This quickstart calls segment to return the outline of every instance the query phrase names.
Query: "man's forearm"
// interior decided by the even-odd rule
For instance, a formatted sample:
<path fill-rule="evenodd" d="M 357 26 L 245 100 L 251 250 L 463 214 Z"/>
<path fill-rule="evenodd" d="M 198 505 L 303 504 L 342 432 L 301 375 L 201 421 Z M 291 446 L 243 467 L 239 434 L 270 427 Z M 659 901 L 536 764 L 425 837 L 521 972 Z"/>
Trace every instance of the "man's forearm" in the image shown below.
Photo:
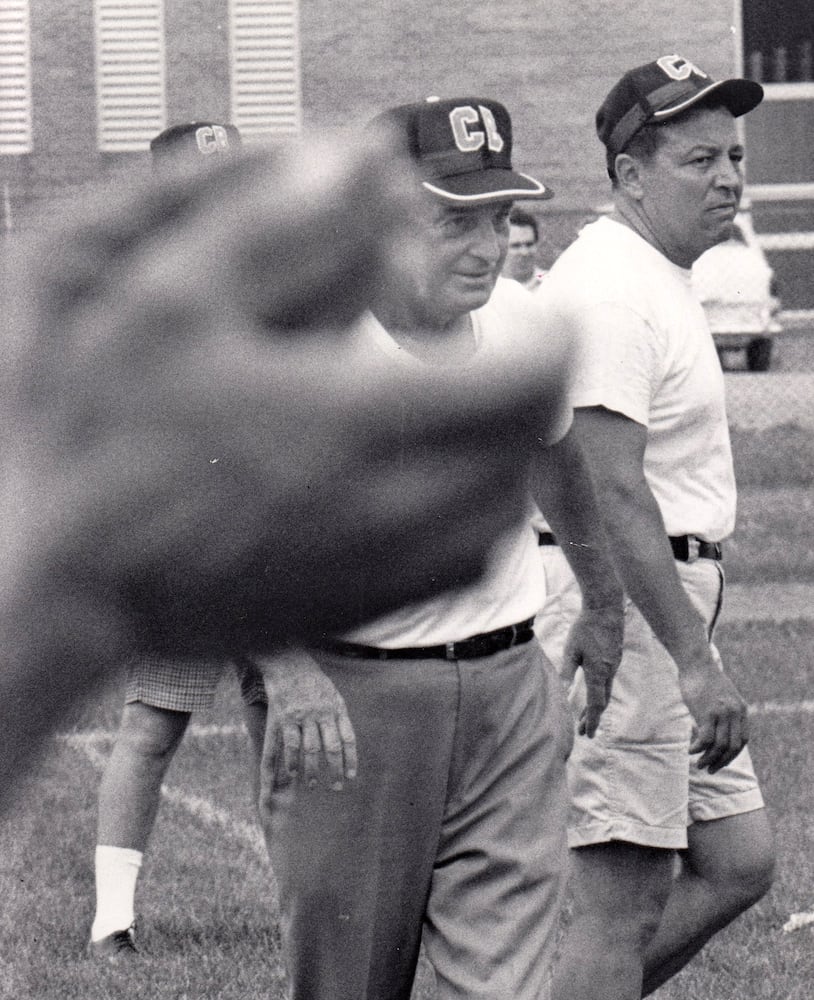
<path fill-rule="evenodd" d="M 540 507 L 561 547 L 582 591 L 586 606 L 599 606 L 621 602 L 622 589 L 611 560 L 592 481 L 580 447 L 570 431 L 563 440 L 542 450 L 538 457 L 533 491 Z"/>
<path fill-rule="evenodd" d="M 676 570 L 674 557 L 657 503 L 647 485 L 643 483 L 635 493 L 620 492 L 609 487 L 603 495 L 605 532 L 617 575 L 630 598 L 637 606 L 659 640 L 675 660 L 680 671 L 690 664 L 709 661 L 710 656 L 706 625 L 687 595 Z"/>

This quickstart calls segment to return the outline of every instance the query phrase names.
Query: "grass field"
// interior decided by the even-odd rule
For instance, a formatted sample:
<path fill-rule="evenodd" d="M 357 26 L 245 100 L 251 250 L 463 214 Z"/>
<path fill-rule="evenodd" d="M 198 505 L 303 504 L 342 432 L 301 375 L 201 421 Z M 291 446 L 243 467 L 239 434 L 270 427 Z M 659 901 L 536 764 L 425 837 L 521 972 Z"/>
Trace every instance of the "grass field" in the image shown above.
<path fill-rule="evenodd" d="M 117 719 L 121 694 L 116 684 L 83 708 L 52 744 L 37 773 L 30 777 L 12 814 L 0 828 L 0 994 L 1 1000 L 212 1000 L 278 1000 L 284 993 L 273 879 L 251 812 L 245 769 L 246 746 L 234 684 L 228 680 L 211 714 L 199 716 L 172 766 L 152 843 L 142 871 L 138 901 L 144 954 L 135 968 L 97 965 L 82 956 L 93 907 L 93 857 L 96 787 Z M 724 658 L 753 709 L 752 751 L 777 832 L 779 863 L 775 887 L 757 907 L 719 935 L 695 962 L 656 995 L 657 1000 L 812 1000 L 814 989 L 814 922 L 791 932 L 784 929 L 792 914 L 814 912 L 814 704 L 811 686 L 814 621 L 721 625 L 718 636 Z M 737 582 L 758 582 L 761 572 L 772 572 L 772 579 L 814 582 L 814 541 L 809 494 L 814 467 L 810 435 L 789 429 L 734 436 L 743 508 L 728 573 Z M 432 1000 L 431 982 L 422 976 L 415 997 Z"/>

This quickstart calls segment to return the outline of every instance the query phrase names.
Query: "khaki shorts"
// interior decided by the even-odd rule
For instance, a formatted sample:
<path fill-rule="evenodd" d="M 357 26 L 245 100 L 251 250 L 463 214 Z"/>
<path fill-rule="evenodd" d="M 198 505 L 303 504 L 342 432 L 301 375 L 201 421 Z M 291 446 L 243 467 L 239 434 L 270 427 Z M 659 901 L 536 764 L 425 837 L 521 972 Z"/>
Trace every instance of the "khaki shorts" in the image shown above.
<path fill-rule="evenodd" d="M 569 845 L 575 847 L 617 840 L 661 848 L 682 849 L 687 846 L 686 828 L 690 823 L 717 819 L 763 808 L 763 801 L 747 747 L 732 763 L 713 775 L 699 769 L 688 753 L 692 720 L 681 698 L 676 665 L 632 603 L 626 606 L 624 655 L 613 685 L 611 700 L 593 740 L 578 736 L 568 766 L 570 796 Z M 548 601 L 537 621 L 539 641 L 557 668 L 561 667 L 565 634 L 579 604 L 578 589 L 561 551 L 555 547 L 540 547 L 548 579 L 560 581 L 559 592 Z M 720 564 L 706 558 L 690 563 L 676 563 L 683 585 L 709 627 L 711 636 L 720 609 L 723 591 L 723 574 Z M 579 671 L 568 697 L 577 716 L 585 701 L 584 680 Z M 713 643 L 713 654 L 721 661 Z"/>

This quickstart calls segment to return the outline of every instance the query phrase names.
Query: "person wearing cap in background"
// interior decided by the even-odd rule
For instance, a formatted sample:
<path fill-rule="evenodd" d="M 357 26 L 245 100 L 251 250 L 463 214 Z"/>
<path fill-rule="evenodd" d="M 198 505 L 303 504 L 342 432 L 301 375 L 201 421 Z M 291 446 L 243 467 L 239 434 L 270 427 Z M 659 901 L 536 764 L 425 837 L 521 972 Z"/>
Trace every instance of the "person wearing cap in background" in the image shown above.
<path fill-rule="evenodd" d="M 539 226 L 536 218 L 528 212 L 516 206 L 511 211 L 509 218 L 510 229 L 507 255 L 503 270 L 503 276 L 519 282 L 528 290 L 534 292 L 539 288 L 546 272 L 539 268 L 537 258 L 539 243 Z"/>
<path fill-rule="evenodd" d="M 604 99 L 595 119 L 612 183 L 614 213 L 587 226 L 553 266 L 539 295 L 550 322 L 570 328 L 583 345 L 574 379 L 575 428 L 593 474 L 609 548 L 627 596 L 624 652 L 608 705 L 593 741 L 578 741 L 568 769 L 572 804 L 569 823 L 574 911 L 555 974 L 557 1000 L 632 1000 L 653 991 L 687 963 L 711 936 L 760 898 L 772 883 L 773 841 L 747 746 L 747 705 L 723 670 L 711 636 L 722 602 L 721 542 L 733 531 L 736 495 L 720 365 L 702 308 L 692 292 L 690 266 L 706 249 L 730 237 L 743 187 L 743 151 L 734 119 L 752 110 L 763 98 L 760 84 L 742 79 L 716 81 L 681 56 L 669 55 L 625 73 Z M 582 693 L 575 683 L 571 698 L 578 706 Z"/>
<path fill-rule="evenodd" d="M 407 1000 L 411 993 L 422 938 L 440 997 L 539 1000 L 547 996 L 565 865 L 565 762 L 573 737 L 559 680 L 533 640 L 533 617 L 543 598 L 530 495 L 528 519 L 497 536 L 482 580 L 416 603 L 321 643 L 312 651 L 323 681 L 342 695 L 357 735 L 358 778 L 337 796 L 325 785 L 309 788 L 274 773 L 268 738 L 260 812 L 279 889 L 284 947 L 294 1000 Z M 567 344 L 542 326 L 533 298 L 514 282 L 499 278 L 508 243 L 510 204 L 516 199 L 548 199 L 545 185 L 513 169 L 511 119 L 504 105 L 490 99 L 469 97 L 412 103 L 391 109 L 377 118 L 417 165 L 421 195 L 391 273 L 357 329 L 360 356 L 402 365 L 405 373 L 425 368 L 474 373 L 508 360 L 522 366 L 532 357 L 549 357 L 552 372 L 567 364 Z M 573 649 L 594 684 L 584 726 L 592 734 L 621 650 L 621 590 L 600 549 L 574 547 L 574 565 L 585 591 L 585 610 L 573 633 Z M 549 471 L 540 492 L 548 515 L 565 536 L 590 540 L 595 523 L 589 482 L 567 436 L 571 413 L 563 392 L 541 403 L 548 416 L 516 423 L 518 440 L 529 432 L 539 439 L 540 464 Z M 467 512 L 464 506 L 449 511 L 453 520 Z M 494 483 L 508 499 L 504 477 Z"/>
<path fill-rule="evenodd" d="M 97 843 L 95 853 L 96 909 L 87 950 L 92 957 L 119 960 L 136 954 L 135 927 L 135 892 L 144 852 L 158 812 L 162 782 L 187 729 L 192 713 L 211 708 L 219 681 L 227 665 L 224 660 L 141 656 L 128 662 L 124 708 L 115 742 L 103 772 L 98 795 Z M 165 175 L 176 169 L 185 170 L 232 155 L 240 148 L 240 134 L 235 125 L 198 121 L 171 126 L 155 137 L 150 144 L 153 169 Z M 250 782 L 255 802 L 259 793 L 259 771 L 266 721 L 267 698 L 261 673 L 243 658 L 235 663 L 250 742 Z"/>
<path fill-rule="evenodd" d="M 455 367 L 403 366 L 396 357 L 384 365 L 356 347 L 357 322 L 379 288 L 421 195 L 408 160 L 372 131 L 349 143 L 324 134 L 213 160 L 213 170 L 118 180 L 76 197 L 19 245 L 0 273 L 6 351 L 0 373 L 4 472 L 0 497 L 4 557 L 0 617 L 0 816 L 9 814 L 17 796 L 37 795 L 31 769 L 57 726 L 74 722 L 73 709 L 136 654 L 230 656 L 243 649 L 266 653 L 344 629 L 408 603 L 479 579 L 495 540 L 526 516 L 527 465 L 536 441 L 517 433 L 533 412 L 555 420 L 565 371 L 538 352 L 469 372 Z"/>

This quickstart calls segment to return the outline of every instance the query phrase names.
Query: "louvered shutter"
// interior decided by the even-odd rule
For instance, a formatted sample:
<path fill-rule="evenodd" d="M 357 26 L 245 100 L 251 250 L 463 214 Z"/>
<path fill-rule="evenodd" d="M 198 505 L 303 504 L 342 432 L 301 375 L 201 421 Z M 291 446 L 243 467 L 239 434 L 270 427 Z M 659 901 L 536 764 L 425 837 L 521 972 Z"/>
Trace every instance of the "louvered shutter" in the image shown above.
<path fill-rule="evenodd" d="M 162 0 L 95 0 L 96 44 L 96 73 L 99 150 L 107 152 L 125 152 L 145 149 L 152 138 L 165 127 L 166 119 L 163 10 Z"/>
<path fill-rule="evenodd" d="M 0 0 L 0 154 L 20 155 L 32 152 L 31 75 L 28 0 Z"/>
<path fill-rule="evenodd" d="M 232 119 L 244 136 L 294 133 L 300 129 L 300 97 L 298 19 L 298 0 L 230 0 Z"/>

